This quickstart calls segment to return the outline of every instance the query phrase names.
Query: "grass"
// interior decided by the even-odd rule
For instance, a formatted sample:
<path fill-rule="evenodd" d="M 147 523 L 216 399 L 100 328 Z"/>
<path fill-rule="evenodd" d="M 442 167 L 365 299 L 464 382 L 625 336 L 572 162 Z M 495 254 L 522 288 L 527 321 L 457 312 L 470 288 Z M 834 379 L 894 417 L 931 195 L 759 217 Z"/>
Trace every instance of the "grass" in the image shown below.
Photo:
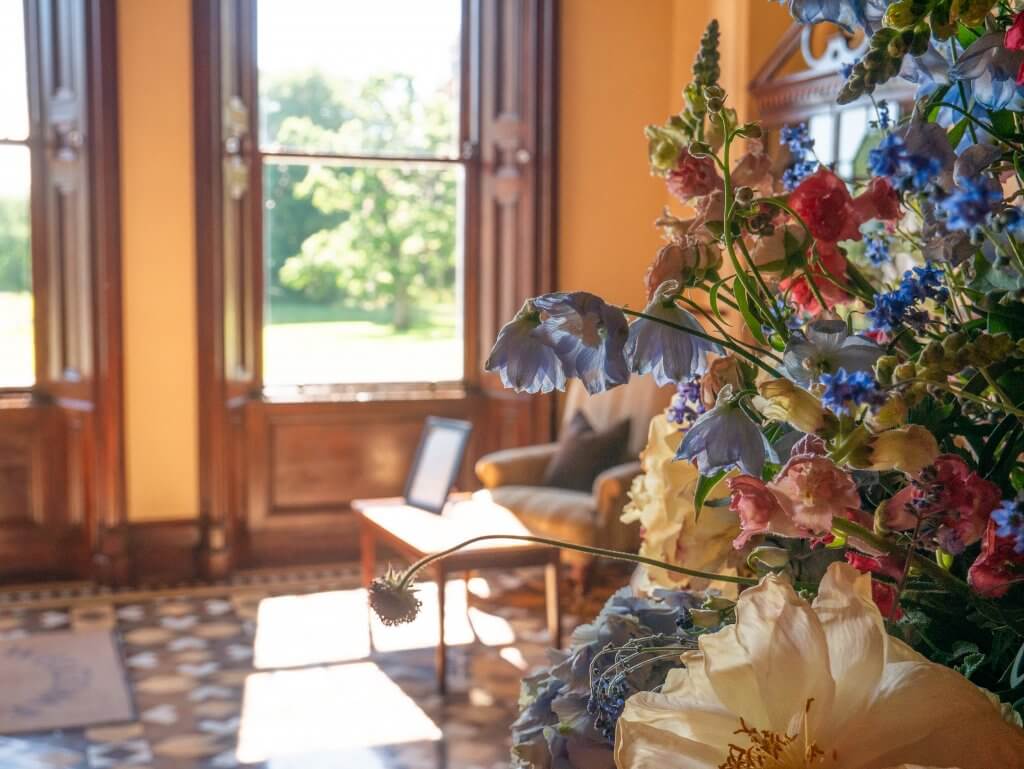
<path fill-rule="evenodd" d="M 268 324 L 264 329 L 264 384 L 271 385 L 428 381 L 458 380 L 462 377 L 462 341 L 457 331 L 455 303 L 433 305 L 414 312 L 412 328 L 399 332 L 391 325 L 391 315 L 388 311 L 274 301 L 269 308 Z"/>
<path fill-rule="evenodd" d="M 35 360 L 34 355 L 33 303 L 31 292 L 0 292 L 0 387 L 20 387 L 29 386 L 34 383 Z"/>
<path fill-rule="evenodd" d="M 413 328 L 399 333 L 391 326 L 389 313 L 338 307 L 274 302 L 268 314 L 269 323 L 264 330 L 264 383 L 268 385 L 429 381 L 457 380 L 462 377 L 462 340 L 457 331 L 455 304 L 436 305 L 415 313 Z M 23 387 L 34 383 L 34 358 L 32 300 L 31 293 L 0 292 L 0 387 Z"/>

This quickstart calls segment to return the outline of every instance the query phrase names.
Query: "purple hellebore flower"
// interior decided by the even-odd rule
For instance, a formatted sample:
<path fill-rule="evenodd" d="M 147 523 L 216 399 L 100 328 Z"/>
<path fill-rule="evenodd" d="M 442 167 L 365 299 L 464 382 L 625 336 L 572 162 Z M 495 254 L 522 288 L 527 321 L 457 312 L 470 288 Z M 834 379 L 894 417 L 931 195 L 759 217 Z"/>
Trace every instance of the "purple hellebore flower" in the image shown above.
<path fill-rule="evenodd" d="M 806 387 L 816 382 L 822 373 L 834 373 L 842 368 L 851 373 L 859 371 L 871 372 L 878 358 L 883 354 L 883 349 L 869 339 L 850 334 L 845 322 L 841 320 L 822 319 L 811 322 L 803 332 L 797 331 L 792 335 L 783 355 L 785 373 L 793 381 Z"/>
<path fill-rule="evenodd" d="M 565 389 L 566 377 L 562 364 L 548 340 L 539 332 L 541 325 L 540 312 L 529 299 L 513 319 L 501 329 L 485 364 L 486 371 L 497 371 L 504 386 L 519 392 L 534 393 Z"/>
<path fill-rule="evenodd" d="M 686 381 L 707 371 L 707 353 L 724 354 L 722 347 L 716 343 L 646 318 L 638 318 L 630 325 L 625 354 L 631 371 L 640 374 L 651 373 L 659 386 Z M 679 289 L 679 283 L 673 280 L 662 283 L 656 291 L 654 297 L 644 310 L 645 314 L 659 318 L 676 325 L 703 332 L 703 328 L 694 316 L 677 305 L 674 298 Z"/>
<path fill-rule="evenodd" d="M 601 298 L 587 292 L 557 292 L 535 298 L 532 303 L 541 313 L 541 322 L 536 334 L 546 341 L 560 361 L 566 377 L 579 377 L 590 394 L 596 394 L 628 382 L 629 373 L 624 350 L 629 334 L 628 324 L 621 310 L 604 302 Z"/>
<path fill-rule="evenodd" d="M 763 434 L 759 426 L 750 418 L 733 398 L 731 385 L 726 385 L 719 393 L 715 407 L 706 412 L 688 429 L 676 455 L 676 459 L 683 459 L 695 462 L 701 474 L 707 476 L 736 466 L 744 473 L 760 478 L 766 460 L 777 461 L 777 455 Z"/>

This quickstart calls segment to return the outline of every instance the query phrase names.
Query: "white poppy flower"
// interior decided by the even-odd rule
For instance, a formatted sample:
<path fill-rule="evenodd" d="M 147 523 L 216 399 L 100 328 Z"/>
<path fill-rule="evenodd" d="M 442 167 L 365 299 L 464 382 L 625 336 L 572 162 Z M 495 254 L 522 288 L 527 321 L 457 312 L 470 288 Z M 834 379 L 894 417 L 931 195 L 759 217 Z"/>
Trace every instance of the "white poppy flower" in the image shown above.
<path fill-rule="evenodd" d="M 736 608 L 736 624 L 700 639 L 700 650 L 683 655 L 687 667 L 672 671 L 662 691 L 638 693 L 627 700 L 616 734 L 616 766 L 620 769 L 894 769 L 905 767 L 956 767 L 960 769 L 1024 769 L 1024 730 L 1003 719 L 997 700 L 948 667 L 930 662 L 885 632 L 882 618 L 871 598 L 870 578 L 839 562 L 829 568 L 812 606 L 798 596 L 789 584 L 773 576 L 741 594 Z"/>

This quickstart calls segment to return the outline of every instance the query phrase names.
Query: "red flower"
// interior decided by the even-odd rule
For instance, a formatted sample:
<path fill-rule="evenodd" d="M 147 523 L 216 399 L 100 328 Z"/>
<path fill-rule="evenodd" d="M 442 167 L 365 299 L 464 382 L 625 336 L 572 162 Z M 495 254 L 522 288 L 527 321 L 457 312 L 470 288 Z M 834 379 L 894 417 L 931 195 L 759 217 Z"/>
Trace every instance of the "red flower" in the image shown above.
<path fill-rule="evenodd" d="M 803 180 L 790 195 L 788 203 L 804 222 L 816 240 L 832 244 L 847 239 L 858 240 L 862 237 L 858 228 L 862 221 L 854 205 L 853 200 L 844 182 L 829 170 L 821 169 Z"/>
<path fill-rule="evenodd" d="M 1001 492 L 998 486 L 972 471 L 964 459 L 956 455 L 939 455 L 934 464 L 936 476 L 926 480 L 924 488 L 911 484 L 899 491 L 886 503 L 884 511 L 885 523 L 890 529 L 909 530 L 915 527 L 917 519 L 908 506 L 913 501 L 921 499 L 927 493 L 932 493 L 934 501 L 916 510 L 925 517 L 938 516 L 940 523 L 937 538 L 941 546 L 950 553 L 956 554 L 981 538 L 991 514 L 1001 500 Z"/>
<path fill-rule="evenodd" d="M 695 197 L 703 196 L 723 187 L 723 181 L 718 175 L 714 162 L 710 157 L 704 156 L 697 158 L 684 149 L 680 155 L 675 168 L 669 172 L 666 183 L 670 192 L 682 202 L 686 202 Z"/>
<path fill-rule="evenodd" d="M 896 580 L 902 578 L 903 569 L 902 564 L 890 556 L 881 556 L 876 558 L 853 551 L 847 551 L 845 555 L 846 561 L 863 573 L 881 574 Z M 898 596 L 895 586 L 889 583 L 872 579 L 872 598 L 884 617 L 894 621 L 902 618 L 902 612 L 898 605 Z"/>
<path fill-rule="evenodd" d="M 872 591 L 872 598 L 883 617 L 892 621 L 897 621 L 904 615 L 899 606 L 897 592 L 895 586 L 872 579 L 871 585 Z"/>
<path fill-rule="evenodd" d="M 968 583 L 980 594 L 993 598 L 999 598 L 1006 594 L 1012 583 L 1024 581 L 1024 555 L 1015 552 L 1015 537 L 998 537 L 996 522 L 989 520 L 983 536 L 981 552 L 968 571 Z"/>
<path fill-rule="evenodd" d="M 861 222 L 877 219 L 885 221 L 897 221 L 901 215 L 899 199 L 895 190 L 887 178 L 877 177 L 872 179 L 867 189 L 853 200 L 853 205 Z"/>
<path fill-rule="evenodd" d="M 834 282 L 845 283 L 846 275 L 847 261 L 842 251 L 832 243 L 818 241 L 817 246 L 819 260 L 832 278 L 827 277 L 825 272 L 819 264 L 815 264 L 808 269 L 815 285 L 829 307 L 849 301 L 850 297 L 848 293 Z M 782 280 L 779 285 L 782 291 L 789 291 L 792 299 L 803 312 L 815 315 L 823 310 L 810 286 L 805 275 L 801 273 L 797 276 Z"/>
<path fill-rule="evenodd" d="M 1005 31 L 1003 44 L 1005 48 L 1012 50 L 1019 51 L 1024 50 L 1024 11 L 1017 14 L 1011 26 Z M 1016 77 L 1016 81 L 1018 85 L 1024 85 L 1024 61 L 1022 61 L 1018 70 Z"/>

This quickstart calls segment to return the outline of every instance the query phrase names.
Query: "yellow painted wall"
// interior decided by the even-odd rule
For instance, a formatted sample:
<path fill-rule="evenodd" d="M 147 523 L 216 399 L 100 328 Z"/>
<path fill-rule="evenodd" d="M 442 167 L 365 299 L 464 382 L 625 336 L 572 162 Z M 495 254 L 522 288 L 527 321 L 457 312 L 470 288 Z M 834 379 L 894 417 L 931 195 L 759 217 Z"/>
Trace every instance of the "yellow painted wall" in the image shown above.
<path fill-rule="evenodd" d="M 118 16 L 124 305 L 125 415 L 128 514 L 131 520 L 180 518 L 198 515 L 198 438 L 191 56 L 191 3 L 186 0 L 118 0 Z"/>

